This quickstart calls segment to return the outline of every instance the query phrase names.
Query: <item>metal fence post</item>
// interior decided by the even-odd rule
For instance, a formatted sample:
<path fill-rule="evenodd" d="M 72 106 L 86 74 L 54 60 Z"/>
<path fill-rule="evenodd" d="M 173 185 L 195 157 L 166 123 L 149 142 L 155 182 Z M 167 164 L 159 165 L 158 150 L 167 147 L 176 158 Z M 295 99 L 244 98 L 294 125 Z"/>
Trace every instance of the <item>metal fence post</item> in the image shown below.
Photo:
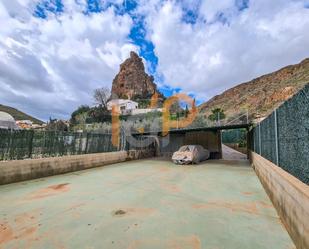
<path fill-rule="evenodd" d="M 32 130 L 33 131 L 28 131 L 30 132 L 29 147 L 28 158 L 32 158 L 33 146 L 34 135 L 34 131 Z"/>
<path fill-rule="evenodd" d="M 247 108 L 246 116 L 247 120 L 247 124 L 249 124 L 249 110 Z"/>
<path fill-rule="evenodd" d="M 86 134 L 86 141 L 85 152 L 83 153 L 87 154 L 88 150 L 88 131 Z"/>
<path fill-rule="evenodd" d="M 279 155 L 278 146 L 279 148 L 278 143 L 278 130 L 277 115 L 277 110 L 276 108 L 274 112 L 275 126 L 274 124 L 275 132 L 275 141 L 276 157 L 276 165 L 279 165 Z"/>
<path fill-rule="evenodd" d="M 262 152 L 261 143 L 262 145 L 261 140 L 261 127 L 260 129 L 261 123 L 259 123 L 258 127 L 259 127 L 258 131 L 259 129 L 259 151 L 260 153 L 258 154 L 262 155 Z"/>

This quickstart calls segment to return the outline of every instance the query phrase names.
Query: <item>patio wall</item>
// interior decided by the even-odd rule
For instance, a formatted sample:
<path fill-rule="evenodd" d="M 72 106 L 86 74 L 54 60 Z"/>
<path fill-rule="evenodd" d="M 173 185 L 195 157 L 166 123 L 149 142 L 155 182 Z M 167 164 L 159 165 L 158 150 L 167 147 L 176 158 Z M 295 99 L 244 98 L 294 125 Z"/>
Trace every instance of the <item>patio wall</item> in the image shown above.
<path fill-rule="evenodd" d="M 309 216 L 309 186 L 271 162 L 256 153 L 251 152 L 251 162 L 260 180 L 273 203 L 281 219 L 294 242 L 298 249 L 309 249 L 309 222 L 308 224 Z"/>
<path fill-rule="evenodd" d="M 131 150 L 129 151 L 122 151 L 112 152 L 70 156 L 54 157 L 38 159 L 16 160 L 14 161 L 0 162 L 0 185 L 17 182 L 66 173 L 87 169 L 130 160 L 145 158 L 154 156 L 154 150 Z"/>

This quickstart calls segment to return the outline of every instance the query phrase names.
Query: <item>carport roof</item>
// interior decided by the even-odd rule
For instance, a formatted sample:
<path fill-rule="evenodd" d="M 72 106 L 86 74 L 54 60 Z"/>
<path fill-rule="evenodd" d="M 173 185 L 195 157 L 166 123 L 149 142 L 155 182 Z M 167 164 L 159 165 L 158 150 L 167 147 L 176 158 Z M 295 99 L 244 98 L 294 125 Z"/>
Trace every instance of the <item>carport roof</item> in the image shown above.
<path fill-rule="evenodd" d="M 206 131 L 211 131 L 226 130 L 235 129 L 239 129 L 243 128 L 248 129 L 253 125 L 251 124 L 236 124 L 234 125 L 227 125 L 208 127 L 191 128 L 185 129 L 174 129 L 169 131 L 170 134 L 181 134 L 189 132 Z M 151 135 L 155 133 L 156 134 L 162 134 L 162 131 L 156 131 L 158 132 L 153 131 L 155 132 L 148 132 L 136 134 L 137 135 Z"/>

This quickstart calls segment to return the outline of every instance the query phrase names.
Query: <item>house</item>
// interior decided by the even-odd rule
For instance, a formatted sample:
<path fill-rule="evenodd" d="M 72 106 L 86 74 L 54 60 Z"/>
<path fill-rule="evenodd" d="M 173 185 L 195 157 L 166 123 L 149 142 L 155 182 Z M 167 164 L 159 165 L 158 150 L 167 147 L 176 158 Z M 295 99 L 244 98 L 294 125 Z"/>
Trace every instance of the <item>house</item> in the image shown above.
<path fill-rule="evenodd" d="M 107 103 L 107 109 L 110 111 L 112 111 L 112 107 L 113 105 L 116 106 L 118 112 L 123 115 L 132 115 L 145 114 L 151 112 L 163 112 L 163 109 L 161 108 L 151 108 L 139 109 L 138 107 L 138 103 L 134 101 L 126 99 L 113 99 Z"/>
<path fill-rule="evenodd" d="M 138 108 L 138 103 L 134 101 L 127 99 L 112 99 L 114 100 L 110 100 L 107 104 L 107 109 L 110 111 L 112 111 L 112 107 L 114 106 L 118 109 L 115 109 L 120 113 L 124 115 L 128 115 L 132 113 L 132 111 Z"/>
<path fill-rule="evenodd" d="M 148 108 L 146 109 L 135 109 L 131 111 L 131 115 L 146 114 L 146 113 L 155 112 L 163 112 L 163 108 Z"/>

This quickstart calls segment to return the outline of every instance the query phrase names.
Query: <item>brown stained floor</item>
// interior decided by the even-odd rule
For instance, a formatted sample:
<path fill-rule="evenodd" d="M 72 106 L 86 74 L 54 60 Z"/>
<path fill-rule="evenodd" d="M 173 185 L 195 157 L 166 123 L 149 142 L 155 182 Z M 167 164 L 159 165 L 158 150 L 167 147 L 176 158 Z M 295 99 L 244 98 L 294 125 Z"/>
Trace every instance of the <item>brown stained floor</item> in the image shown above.
<path fill-rule="evenodd" d="M 243 249 L 290 249 L 295 248 L 257 177 L 246 161 L 238 162 L 228 161 L 209 161 L 196 166 L 177 166 L 168 161 L 154 160 L 143 160 L 121 163 L 104 167 L 14 184 L 0 186 L 0 249 L 52 249 L 79 249 L 142 249 Z"/>

